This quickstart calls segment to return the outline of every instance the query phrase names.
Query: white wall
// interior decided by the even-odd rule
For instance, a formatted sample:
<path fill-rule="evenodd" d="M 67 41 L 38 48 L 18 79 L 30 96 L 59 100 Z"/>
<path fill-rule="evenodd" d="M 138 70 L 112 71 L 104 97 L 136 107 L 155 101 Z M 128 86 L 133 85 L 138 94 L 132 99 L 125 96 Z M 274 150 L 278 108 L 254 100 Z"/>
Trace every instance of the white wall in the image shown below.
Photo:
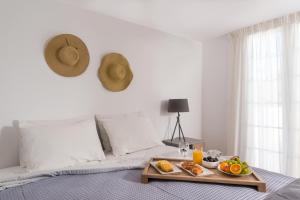
<path fill-rule="evenodd" d="M 202 133 L 203 137 L 206 142 L 206 147 L 209 149 L 218 149 L 226 154 L 227 140 L 227 131 L 228 129 L 227 124 L 229 105 L 230 78 L 229 73 L 229 56 L 230 44 L 228 38 L 225 36 L 203 42 L 203 70 L 202 93 Z"/>
<path fill-rule="evenodd" d="M 0 168 L 18 164 L 18 144 L 16 139 L 17 135 L 16 131 L 12 124 L 13 120 L 28 119 L 63 119 L 82 115 L 100 113 L 121 113 L 142 110 L 148 112 L 162 137 L 170 134 L 173 124 L 169 124 L 170 115 L 164 112 L 165 105 L 164 101 L 170 98 L 190 98 L 190 113 L 183 114 L 182 118 L 183 128 L 187 136 L 201 138 L 201 80 L 202 48 L 201 44 L 150 29 L 113 18 L 49 1 L 27 0 L 29 1 L 10 0 L 1 3 L 0 12 L 0 100 Z M 61 77 L 52 72 L 45 62 L 43 53 L 46 42 L 52 37 L 62 33 L 71 33 L 80 37 L 86 44 L 90 53 L 90 63 L 86 72 L 79 77 L 71 78 Z M 134 74 L 134 80 L 127 90 L 117 93 L 113 93 L 104 89 L 96 77 L 101 58 L 105 54 L 112 51 L 119 52 L 126 56 L 130 63 Z M 176 117 L 171 114 L 173 123 Z"/>

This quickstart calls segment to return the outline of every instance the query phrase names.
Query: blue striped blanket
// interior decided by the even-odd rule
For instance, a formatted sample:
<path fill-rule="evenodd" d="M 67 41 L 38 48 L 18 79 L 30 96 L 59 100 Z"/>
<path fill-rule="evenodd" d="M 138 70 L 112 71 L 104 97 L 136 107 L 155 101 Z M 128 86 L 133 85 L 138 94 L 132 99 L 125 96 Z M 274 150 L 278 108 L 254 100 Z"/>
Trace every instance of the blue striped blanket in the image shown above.
<path fill-rule="evenodd" d="M 261 176 L 267 183 L 267 193 L 262 193 L 251 187 L 233 186 L 217 184 L 197 183 L 173 181 L 157 181 L 153 180 L 146 184 L 141 184 L 141 169 L 116 169 L 104 171 L 91 170 L 74 170 L 57 172 L 51 176 L 26 184 L 13 187 L 0 191 L 0 200 L 79 200 L 83 199 L 90 200 L 119 200 L 124 199 L 137 200 L 141 199 L 144 200 L 157 199 L 168 200 L 179 199 L 192 200 L 196 199 L 211 200 L 247 200 L 251 199 L 258 200 L 265 199 L 269 195 L 295 181 L 295 179 L 290 177 L 260 169 L 254 168 L 257 174 Z"/>

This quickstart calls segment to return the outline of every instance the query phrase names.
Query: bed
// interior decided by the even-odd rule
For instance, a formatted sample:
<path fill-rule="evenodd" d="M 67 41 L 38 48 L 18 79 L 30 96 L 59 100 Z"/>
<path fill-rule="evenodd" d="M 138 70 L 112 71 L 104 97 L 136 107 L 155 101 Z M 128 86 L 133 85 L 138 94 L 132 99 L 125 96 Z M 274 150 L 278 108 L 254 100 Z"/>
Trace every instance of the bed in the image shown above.
<path fill-rule="evenodd" d="M 267 193 L 258 192 L 255 188 L 236 186 L 173 181 L 151 181 L 147 184 L 141 183 L 141 176 L 143 169 L 151 157 L 159 157 L 178 158 L 179 154 L 177 148 L 163 145 L 152 124 L 150 118 L 140 113 L 134 113 L 115 117 L 105 116 L 96 116 L 97 124 L 94 117 L 48 121 L 20 121 L 19 126 L 19 147 L 20 166 L 13 167 L 0 170 L 0 200 L 68 200 L 85 199 L 94 200 L 99 199 L 104 200 L 129 199 L 136 200 L 141 199 L 145 200 L 150 199 L 184 199 L 188 200 L 197 199 L 209 200 L 218 199 L 228 200 L 247 199 L 259 200 L 264 199 L 300 199 L 300 184 L 298 179 L 256 168 L 253 169 L 267 184 Z M 97 125 L 99 130 L 96 130 Z"/>
<path fill-rule="evenodd" d="M 14 167 L 0 170 L 0 187 L 2 187 L 2 191 L 0 191 L 0 200 L 13 200 L 17 199 L 24 200 L 50 200 L 97 199 L 109 200 L 122 199 L 166 199 L 170 200 L 175 199 L 185 199 L 189 200 L 196 199 L 203 199 L 207 200 L 220 199 L 228 200 L 243 199 L 254 199 L 258 200 L 262 199 L 271 198 L 281 189 L 297 183 L 297 179 L 279 174 L 256 168 L 253 169 L 267 182 L 267 193 L 257 192 L 256 188 L 224 185 L 198 183 L 169 181 L 151 181 L 147 184 L 141 183 L 141 177 L 142 169 L 145 165 L 148 159 L 155 156 L 174 157 L 178 157 L 178 149 L 171 147 L 162 145 L 126 155 L 117 157 L 112 155 L 107 155 L 107 159 L 98 163 L 91 163 L 88 165 L 80 165 L 68 168 L 30 173 L 19 167 Z"/>

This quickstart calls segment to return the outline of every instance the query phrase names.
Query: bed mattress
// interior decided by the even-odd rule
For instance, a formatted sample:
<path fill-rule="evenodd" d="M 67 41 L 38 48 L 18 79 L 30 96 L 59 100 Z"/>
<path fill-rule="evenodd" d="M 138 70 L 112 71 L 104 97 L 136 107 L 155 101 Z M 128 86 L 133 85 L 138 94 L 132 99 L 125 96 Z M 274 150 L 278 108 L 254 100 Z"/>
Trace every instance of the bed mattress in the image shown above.
<path fill-rule="evenodd" d="M 43 176 L 42 179 L 33 181 L 30 183 L 8 188 L 0 192 L 0 200 L 14 200 L 18 199 L 23 200 L 74 200 L 72 199 L 109 200 L 128 199 L 135 200 L 144 199 L 142 200 L 159 199 L 165 200 L 180 199 L 184 199 L 188 200 L 197 199 L 209 200 L 220 199 L 224 200 L 253 199 L 257 200 L 264 199 L 269 195 L 295 181 L 295 178 L 290 177 L 260 169 L 254 168 L 257 174 L 261 176 L 267 183 L 267 193 L 258 192 L 255 188 L 225 185 L 188 182 L 170 181 L 151 181 L 147 184 L 141 183 L 141 166 L 137 165 L 132 165 L 132 167 L 115 167 L 112 163 L 121 160 L 113 157 L 109 158 L 114 162 L 106 161 L 110 164 L 105 168 L 81 168 L 57 171 L 51 176 Z M 159 147 L 154 150 L 148 150 L 148 152 L 139 152 L 138 155 L 130 155 L 129 157 L 123 158 L 127 163 L 142 157 L 146 160 L 151 156 L 155 155 L 166 147 Z M 171 148 L 165 151 L 171 150 L 167 154 L 172 158 Z"/>

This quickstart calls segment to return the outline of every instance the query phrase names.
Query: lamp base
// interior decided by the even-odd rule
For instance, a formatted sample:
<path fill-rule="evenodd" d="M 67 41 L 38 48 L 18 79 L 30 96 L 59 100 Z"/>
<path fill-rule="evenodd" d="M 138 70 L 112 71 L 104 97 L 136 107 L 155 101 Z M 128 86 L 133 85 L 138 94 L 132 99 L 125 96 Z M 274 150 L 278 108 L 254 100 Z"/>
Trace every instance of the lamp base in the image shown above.
<path fill-rule="evenodd" d="M 172 142 L 174 138 L 175 132 L 177 128 L 178 125 L 178 128 L 179 140 L 181 140 L 181 134 L 184 142 L 186 141 L 185 138 L 185 137 L 182 130 L 180 122 L 180 113 L 178 112 L 176 123 L 174 128 L 172 136 L 171 141 Z"/>

